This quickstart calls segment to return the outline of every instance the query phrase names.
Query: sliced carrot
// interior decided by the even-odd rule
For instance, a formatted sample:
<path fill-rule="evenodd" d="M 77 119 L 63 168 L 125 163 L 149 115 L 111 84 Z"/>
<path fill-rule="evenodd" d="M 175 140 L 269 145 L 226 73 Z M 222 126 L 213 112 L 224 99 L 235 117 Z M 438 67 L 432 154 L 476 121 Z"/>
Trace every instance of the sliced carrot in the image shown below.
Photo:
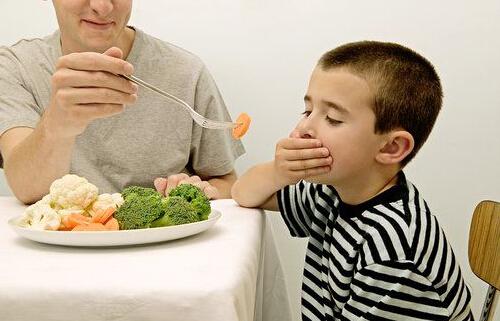
<path fill-rule="evenodd" d="M 72 229 L 68 227 L 67 227 L 63 224 L 61 223 L 58 229 L 58 231 L 71 231 Z"/>
<path fill-rule="evenodd" d="M 62 223 L 66 229 L 73 229 L 75 226 L 89 224 L 91 220 L 91 218 L 80 214 L 71 214 L 64 216 L 62 219 Z"/>
<path fill-rule="evenodd" d="M 111 218 L 103 225 L 109 230 L 119 230 L 119 224 L 115 217 Z"/>
<path fill-rule="evenodd" d="M 112 207 L 111 207 L 104 210 L 102 210 L 96 211 L 95 215 L 92 217 L 91 221 L 96 223 L 100 223 L 104 224 L 114 213 L 116 210 L 116 208 Z"/>
<path fill-rule="evenodd" d="M 238 139 L 244 136 L 248 129 L 250 125 L 251 121 L 251 119 L 249 115 L 245 113 L 241 113 L 235 121 L 238 125 L 237 127 L 233 128 L 232 132 L 232 136 L 236 139 Z"/>
<path fill-rule="evenodd" d="M 90 223 L 88 224 L 78 225 L 73 228 L 72 231 L 107 231 L 107 229 L 103 224 L 99 223 Z"/>

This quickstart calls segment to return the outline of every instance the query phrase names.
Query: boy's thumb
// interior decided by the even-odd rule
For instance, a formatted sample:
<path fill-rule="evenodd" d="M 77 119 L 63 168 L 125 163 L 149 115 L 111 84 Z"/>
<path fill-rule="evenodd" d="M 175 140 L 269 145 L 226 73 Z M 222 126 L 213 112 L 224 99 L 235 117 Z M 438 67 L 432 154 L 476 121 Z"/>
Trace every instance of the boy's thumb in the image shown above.
<path fill-rule="evenodd" d="M 116 47 L 111 47 L 102 54 L 107 55 L 116 58 L 122 59 L 123 55 L 122 51 L 120 48 Z"/>

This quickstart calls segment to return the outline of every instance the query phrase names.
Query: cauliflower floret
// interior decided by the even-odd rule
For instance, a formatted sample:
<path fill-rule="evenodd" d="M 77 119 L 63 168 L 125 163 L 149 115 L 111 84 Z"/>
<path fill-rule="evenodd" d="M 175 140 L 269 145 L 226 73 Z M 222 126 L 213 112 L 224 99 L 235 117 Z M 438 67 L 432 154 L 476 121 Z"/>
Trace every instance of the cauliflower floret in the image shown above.
<path fill-rule="evenodd" d="M 57 230 L 60 226 L 61 222 L 61 218 L 55 210 L 50 207 L 49 203 L 45 202 L 47 201 L 43 199 L 38 202 L 28 207 L 18 222 L 18 226 L 39 230 Z"/>
<path fill-rule="evenodd" d="M 51 204 L 53 208 L 57 210 L 64 209 L 85 209 L 97 198 L 98 192 L 98 188 L 94 185 L 88 182 L 88 180 L 82 177 L 72 174 L 68 174 L 54 181 L 51 186 L 50 189 Z"/>
<path fill-rule="evenodd" d="M 121 194 L 122 193 L 116 193 L 112 194 L 106 193 L 102 193 L 104 194 L 100 194 L 92 205 L 91 211 L 96 211 L 105 210 L 111 207 L 117 208 L 121 206 L 124 202 L 124 200 Z"/>

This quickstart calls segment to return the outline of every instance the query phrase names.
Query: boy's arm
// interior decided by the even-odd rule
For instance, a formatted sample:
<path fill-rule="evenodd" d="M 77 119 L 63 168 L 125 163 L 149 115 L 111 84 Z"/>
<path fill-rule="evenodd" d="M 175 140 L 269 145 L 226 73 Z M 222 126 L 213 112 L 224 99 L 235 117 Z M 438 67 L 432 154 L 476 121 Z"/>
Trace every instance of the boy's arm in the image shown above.
<path fill-rule="evenodd" d="M 238 179 L 232 188 L 232 198 L 240 205 L 246 207 L 257 207 L 268 210 L 275 211 L 279 210 L 277 201 L 276 192 L 280 190 L 282 186 L 278 186 L 273 178 L 273 162 L 269 162 L 254 166 Z"/>
<path fill-rule="evenodd" d="M 448 320 L 473 321 L 470 309 L 470 292 L 465 285 L 458 268 L 454 269 L 456 276 L 443 283 L 439 291 L 435 287 L 436 283 L 431 281 L 414 267 L 413 263 L 405 260 L 401 261 L 374 263 L 364 267 L 354 274 L 350 287 L 352 294 L 344 306 L 342 313 L 344 317 L 350 320 L 358 319 L 373 320 L 379 317 L 392 320 L 401 320 L 409 318 L 416 318 L 424 320 Z"/>
<path fill-rule="evenodd" d="M 277 211 L 279 210 L 276 193 L 287 185 L 295 184 L 301 180 L 310 177 L 329 172 L 331 168 L 332 159 L 329 153 L 328 149 L 324 148 L 319 140 L 310 138 L 291 137 L 280 140 L 277 144 L 276 147 L 275 157 L 273 161 L 255 166 L 240 177 L 233 186 L 232 191 L 232 196 L 239 205 L 246 207 L 257 207 L 269 210 Z"/>

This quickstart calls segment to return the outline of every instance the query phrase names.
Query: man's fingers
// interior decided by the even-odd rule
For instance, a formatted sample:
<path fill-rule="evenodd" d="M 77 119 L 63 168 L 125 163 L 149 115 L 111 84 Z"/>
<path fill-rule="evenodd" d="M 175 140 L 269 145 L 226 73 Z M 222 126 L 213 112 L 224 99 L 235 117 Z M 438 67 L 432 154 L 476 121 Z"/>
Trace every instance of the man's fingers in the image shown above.
<path fill-rule="evenodd" d="M 185 184 L 191 184 L 195 185 L 195 183 L 201 182 L 201 180 L 199 176 L 193 175 L 179 181 L 178 185 Z"/>
<path fill-rule="evenodd" d="M 133 74 L 134 70 L 133 66 L 129 63 L 121 59 L 107 55 L 91 52 L 82 52 L 80 53 L 73 53 L 60 57 L 56 65 L 57 69 L 66 68 L 77 70 L 96 71 L 106 71 L 115 74 L 121 74 L 128 75 Z"/>
<path fill-rule="evenodd" d="M 179 182 L 189 177 L 187 174 L 183 173 L 178 173 L 180 174 L 170 175 L 167 179 L 167 186 L 165 191 L 165 195 L 168 195 L 170 191 L 179 185 Z"/>
<path fill-rule="evenodd" d="M 116 90 L 104 88 L 65 88 L 59 90 L 56 94 L 57 102 L 65 106 L 80 104 L 134 104 L 138 96 L 135 94 L 128 94 Z"/>
<path fill-rule="evenodd" d="M 138 90 L 138 86 L 125 78 L 103 71 L 87 71 L 83 72 L 78 70 L 66 69 L 60 69 L 52 77 L 52 85 L 56 88 L 67 88 L 65 87 L 84 88 L 88 87 L 95 88 L 106 88 L 120 91 L 131 94 L 135 94 Z"/>
<path fill-rule="evenodd" d="M 165 195 L 165 191 L 167 186 L 167 179 L 162 177 L 159 177 L 154 180 L 154 185 L 156 189 L 160 194 Z"/>
<path fill-rule="evenodd" d="M 117 58 L 122 59 L 123 55 L 123 53 L 121 49 L 117 47 L 111 47 L 102 54 Z"/>
<path fill-rule="evenodd" d="M 109 117 L 122 112 L 125 106 L 121 104 L 82 104 L 78 105 L 72 106 L 72 113 L 74 117 L 81 120 L 88 119 L 92 120 L 95 119 Z"/>
<path fill-rule="evenodd" d="M 219 193 L 218 189 L 214 186 L 213 185 L 209 185 L 203 190 L 206 196 L 210 199 L 214 199 L 218 197 Z"/>

